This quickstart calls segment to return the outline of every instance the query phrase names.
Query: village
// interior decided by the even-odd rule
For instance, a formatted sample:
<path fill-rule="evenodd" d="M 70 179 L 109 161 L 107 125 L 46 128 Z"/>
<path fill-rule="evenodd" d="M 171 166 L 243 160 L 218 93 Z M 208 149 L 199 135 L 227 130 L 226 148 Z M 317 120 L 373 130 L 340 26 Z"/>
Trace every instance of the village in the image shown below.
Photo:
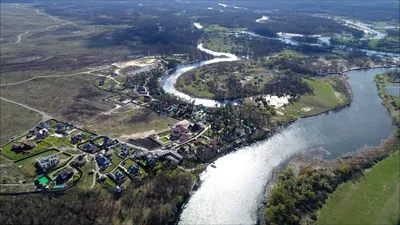
<path fill-rule="evenodd" d="M 25 172 L 25 176 L 34 178 L 34 191 L 49 190 L 64 190 L 74 185 L 84 175 L 89 175 L 93 181 L 90 187 L 94 187 L 95 183 L 100 183 L 107 189 L 114 193 L 120 193 L 133 182 L 142 180 L 155 173 L 163 164 L 167 164 L 172 168 L 178 167 L 185 171 L 192 169 L 181 165 L 192 165 L 209 162 L 220 154 L 232 147 L 214 135 L 222 131 L 215 123 L 212 127 L 208 121 L 205 107 L 200 107 L 198 111 L 192 113 L 192 123 L 179 123 L 170 127 L 171 128 L 145 138 L 158 147 L 150 149 L 117 140 L 107 136 L 97 134 L 78 128 L 71 124 L 52 119 L 41 123 L 36 127 L 20 137 L 13 139 L 1 148 L 0 154 L 10 160 Z M 253 131 L 249 128 L 237 130 L 234 143 L 238 144 Z M 94 164 L 90 171 L 85 168 L 85 164 Z M 187 161 L 196 162 L 193 164 L 186 164 Z M 25 183 L 27 180 L 20 180 L 19 183 Z"/>
<path fill-rule="evenodd" d="M 133 104 L 139 107 L 147 107 L 162 116 L 178 119 L 178 123 L 169 125 L 168 129 L 161 130 L 154 134 L 125 142 L 76 127 L 73 124 L 52 119 L 42 122 L 27 133 L 17 138 L 13 138 L 1 148 L 0 154 L 16 165 L 23 175 L 18 183 L 23 184 L 33 180 L 33 191 L 55 191 L 68 189 L 82 179 L 88 189 L 92 188 L 98 183 L 113 193 L 120 193 L 133 183 L 150 178 L 162 167 L 173 168 L 178 167 L 184 171 L 192 171 L 199 165 L 207 165 L 219 156 L 230 151 L 252 139 L 252 135 L 266 135 L 265 131 L 256 128 L 251 121 L 237 117 L 231 107 L 212 108 L 192 104 L 164 93 L 159 85 L 161 77 L 167 71 L 168 61 L 152 57 L 134 61 L 114 64 L 101 72 L 103 76 L 92 82 L 98 88 L 117 94 L 105 100 L 119 107 L 128 104 Z"/>

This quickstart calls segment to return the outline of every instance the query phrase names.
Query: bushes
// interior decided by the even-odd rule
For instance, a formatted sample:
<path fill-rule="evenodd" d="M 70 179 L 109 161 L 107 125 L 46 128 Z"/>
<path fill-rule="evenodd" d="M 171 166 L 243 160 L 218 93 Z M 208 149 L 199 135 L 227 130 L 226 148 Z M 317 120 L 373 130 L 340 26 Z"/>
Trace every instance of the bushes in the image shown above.
<path fill-rule="evenodd" d="M 313 220 L 317 219 L 315 211 L 322 207 L 329 195 L 342 183 L 363 175 L 364 170 L 371 167 L 376 163 L 388 157 L 388 153 L 399 147 L 399 141 L 396 137 L 385 142 L 382 146 L 361 152 L 354 156 L 345 163 L 336 161 L 332 162 L 334 169 L 321 169 L 303 168 L 296 177 L 291 167 L 286 168 L 282 173 L 278 175 L 276 184 L 272 189 L 268 197 L 265 212 L 265 219 L 268 224 L 280 224 L 285 225 L 298 224 L 304 219 L 308 223 Z"/>

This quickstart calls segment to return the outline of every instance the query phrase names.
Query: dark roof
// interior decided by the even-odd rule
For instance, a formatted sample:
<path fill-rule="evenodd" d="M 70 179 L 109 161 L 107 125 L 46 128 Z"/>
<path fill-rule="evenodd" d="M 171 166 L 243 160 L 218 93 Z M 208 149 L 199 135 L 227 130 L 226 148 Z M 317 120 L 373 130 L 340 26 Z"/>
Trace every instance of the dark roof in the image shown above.
<path fill-rule="evenodd" d="M 131 165 L 128 169 L 129 172 L 132 173 L 136 173 L 138 171 L 138 167 L 137 167 L 133 165 Z"/>
<path fill-rule="evenodd" d="M 57 175 L 62 179 L 64 180 L 69 178 L 73 173 L 73 169 L 72 168 L 68 168 L 66 169 L 59 173 L 61 174 Z"/>

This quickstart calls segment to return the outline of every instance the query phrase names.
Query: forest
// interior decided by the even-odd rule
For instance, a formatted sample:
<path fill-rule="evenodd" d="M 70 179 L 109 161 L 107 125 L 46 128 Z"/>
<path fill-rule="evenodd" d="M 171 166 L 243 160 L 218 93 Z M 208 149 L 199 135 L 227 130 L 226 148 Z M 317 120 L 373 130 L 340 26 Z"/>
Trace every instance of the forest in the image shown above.
<path fill-rule="evenodd" d="M 321 169 L 309 168 L 302 168 L 297 175 L 292 168 L 288 167 L 278 175 L 276 185 L 271 189 L 265 210 L 265 219 L 268 225 L 279 225 L 312 224 L 317 220 L 317 216 L 316 211 L 321 208 L 331 193 L 342 183 L 351 180 L 357 180 L 357 178 L 363 176 L 365 170 L 372 167 L 376 163 L 384 159 L 399 146 L 399 139 L 393 138 L 381 146 L 355 155 L 346 161 L 331 161 L 329 165 Z"/>
<path fill-rule="evenodd" d="M 2 196 L 0 199 L 0 214 L 5 216 L 0 216 L 0 223 L 4 225 L 11 224 L 48 224 L 71 225 L 81 224 L 86 225 L 90 224 L 94 225 L 113 224 L 141 224 L 146 225 L 173 224 L 180 207 L 188 196 L 194 182 L 194 175 L 190 173 L 185 173 L 178 169 L 171 171 L 159 172 L 151 179 L 144 181 L 143 184 L 132 185 L 127 188 L 122 196 L 114 195 L 114 199 L 102 188 L 85 191 L 78 188 L 73 188 L 64 194 L 46 193 L 30 195 L 8 196 Z"/>

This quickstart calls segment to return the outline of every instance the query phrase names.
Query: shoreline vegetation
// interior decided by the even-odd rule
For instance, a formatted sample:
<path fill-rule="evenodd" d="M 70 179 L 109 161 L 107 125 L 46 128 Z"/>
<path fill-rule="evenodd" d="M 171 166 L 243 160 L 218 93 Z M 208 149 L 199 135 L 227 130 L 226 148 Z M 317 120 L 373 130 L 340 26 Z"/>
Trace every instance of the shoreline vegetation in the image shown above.
<path fill-rule="evenodd" d="M 338 196 L 343 196 L 347 192 L 353 190 L 347 186 L 352 182 L 368 182 L 369 169 L 375 171 L 376 164 L 387 164 L 387 161 L 397 157 L 400 149 L 400 130 L 398 128 L 396 132 L 379 146 L 372 148 L 368 148 L 356 153 L 348 153 L 330 161 L 325 160 L 320 157 L 302 154 L 292 157 L 285 169 L 275 169 L 274 178 L 267 186 L 267 200 L 265 205 L 260 212 L 260 224 L 324 224 L 324 221 L 332 221 L 325 217 L 331 217 L 334 209 L 336 213 L 344 211 L 334 204 L 340 204 L 339 200 L 329 200 Z M 394 124 L 399 125 L 399 114 L 400 110 L 398 96 L 392 96 L 386 91 L 385 86 L 391 85 L 398 75 L 399 70 L 391 70 L 383 74 L 376 75 L 375 79 L 382 102 L 385 107 L 392 118 Z M 363 192 L 358 194 L 371 194 L 365 186 Z M 389 216 L 393 219 L 396 215 L 383 215 L 381 211 L 382 216 L 380 219 Z M 327 200 L 330 202 L 330 209 L 325 209 Z M 322 223 L 319 219 L 322 212 Z M 379 222 L 379 218 L 375 218 L 375 222 Z M 355 210 L 354 207 L 346 210 Z M 360 213 L 353 217 L 361 216 Z M 400 215 L 397 214 L 398 219 L 400 219 Z M 394 224 L 399 221 L 392 221 Z M 325 211 L 332 210 L 328 213 Z M 319 211 L 322 207 L 323 211 Z"/>
<path fill-rule="evenodd" d="M 98 75 L 88 73 L 88 77 L 80 76 L 73 79 L 67 78 L 47 79 L 39 78 L 44 74 L 59 73 L 90 66 L 97 66 L 109 61 L 113 62 L 156 54 L 166 55 L 184 52 L 184 61 L 193 61 L 210 57 L 196 49 L 195 45 L 204 34 L 201 30 L 193 28 L 191 21 L 199 10 L 189 10 L 184 13 L 170 9 L 166 4 L 165 10 L 153 9 L 149 7 L 138 7 L 139 12 L 132 12 L 126 16 L 125 5 L 104 2 L 93 8 L 85 3 L 72 3 L 71 7 L 62 2 L 50 5 L 38 3 L 35 8 L 56 17 L 70 19 L 80 25 L 54 29 L 29 27 L 32 30 L 29 35 L 19 36 L 29 28 L 22 27 L 18 29 L 11 22 L 6 29 L 16 33 L 6 38 L 9 45 L 2 48 L 3 54 L 1 66 L 5 73 L 3 78 L 12 83 L 16 78 L 32 79 L 38 77 L 38 80 L 13 88 L 1 87 L 2 91 L 14 100 L 31 105 L 63 119 L 84 124 L 91 118 L 100 119 L 90 121 L 103 128 L 118 128 L 114 133 L 119 133 L 127 127 L 127 132 L 139 128 L 135 122 L 140 120 L 144 123 L 155 120 L 166 122 L 164 119 L 143 111 L 132 108 L 136 113 L 130 117 L 121 117 L 129 111 L 128 107 L 115 110 L 103 99 L 111 99 L 110 94 L 89 86 L 93 77 Z M 80 188 L 88 184 L 82 184 L 89 177 L 92 167 L 86 167 L 82 174 L 82 179 L 64 195 L 54 194 L 22 196 L 23 202 L 16 196 L 1 196 L 0 215 L 11 215 L 1 219 L 5 224 L 41 224 L 45 218 L 48 224 L 175 224 L 184 204 L 200 184 L 195 179 L 207 163 L 192 169 L 172 168 L 167 162 L 158 169 L 150 173 L 151 178 L 130 185 L 123 195 L 112 199 L 105 189 L 95 186 L 92 190 Z M 288 125 L 300 117 L 309 117 L 347 106 L 346 102 L 350 103 L 350 98 L 327 105 L 321 104 L 318 110 L 300 110 L 306 108 L 300 105 L 291 110 L 304 114 L 273 120 L 277 116 L 286 116 L 290 113 L 279 114 L 274 108 L 260 100 L 244 110 L 221 111 L 233 119 L 240 118 L 233 113 L 244 112 L 257 115 L 245 119 L 258 119 L 275 133 L 275 129 Z M 198 19 L 201 24 L 221 24 L 211 30 L 205 28 L 206 32 L 219 32 L 222 27 L 242 27 L 255 19 L 251 9 L 237 21 L 222 15 L 234 15 L 228 9 L 221 15 L 207 9 L 200 14 L 209 15 Z M 285 25 L 270 27 L 279 30 L 289 24 L 296 34 L 298 29 L 307 29 L 310 33 L 318 33 L 321 26 L 303 27 L 296 22 L 301 19 L 305 25 L 318 20 L 306 14 L 290 14 Z M 253 51 L 252 58 L 263 57 L 268 53 L 286 48 L 284 44 L 275 42 L 270 45 L 255 39 L 248 47 Z M 210 159 L 212 161 L 238 148 L 266 138 L 266 132 L 255 132 L 254 137 L 230 148 L 224 153 Z M 283 71 L 292 68 L 296 74 L 309 74 L 306 69 L 317 59 L 311 57 L 299 67 L 295 63 L 283 67 Z M 359 36 L 361 32 L 351 28 L 347 28 L 332 21 L 323 19 L 322 22 L 333 25 L 332 32 L 345 30 Z M 266 35 L 278 32 L 254 23 L 248 29 Z M 283 60 L 280 54 L 275 61 L 265 61 L 271 70 L 285 63 L 278 64 Z M 302 84 L 304 79 L 318 90 L 323 88 L 307 77 L 294 80 L 298 84 Z M 290 62 L 295 59 L 304 60 L 303 55 L 293 54 L 289 51 L 284 53 Z M 106 78 L 103 85 L 110 87 L 122 80 Z M 343 90 L 343 85 L 336 85 L 328 82 L 331 97 L 335 92 L 334 86 L 341 86 L 337 92 Z M 148 81 L 158 90 L 157 80 L 161 74 Z M 372 61 L 364 62 L 360 59 L 366 56 L 362 55 L 354 65 L 366 65 Z M 16 10 L 5 10 L 29 14 L 19 9 L 18 4 L 10 6 Z M 276 23 L 284 13 L 277 13 L 271 22 Z M 333 71 L 328 68 L 321 70 L 316 74 L 326 74 Z M 19 32 L 17 45 L 10 43 Z M 138 97 L 142 105 L 146 105 L 144 96 Z M 174 56 L 169 65 L 178 64 Z M 146 4 L 159 7 L 157 3 L 146 2 Z M 59 100 L 54 104 L 46 104 L 50 100 Z M 234 132 L 229 133 L 223 127 L 224 133 L 228 136 Z M 112 112 L 118 112 L 117 118 L 113 117 Z M 307 97 L 312 98 L 311 93 L 306 92 Z M 93 157 L 90 162 L 90 166 L 94 166 Z M 131 80 L 136 89 L 136 80 Z M 302 104 L 301 100 L 292 104 Z M 230 130 L 235 130 L 235 126 L 230 126 Z M 106 70 L 103 75 L 112 73 Z M 340 93 L 348 97 L 347 92 Z M 118 98 L 118 102 L 123 102 L 122 98 Z M 218 120 L 228 116 L 222 115 Z M 166 126 L 160 122 L 159 127 Z M 31 55 L 33 48 L 36 53 Z"/>

